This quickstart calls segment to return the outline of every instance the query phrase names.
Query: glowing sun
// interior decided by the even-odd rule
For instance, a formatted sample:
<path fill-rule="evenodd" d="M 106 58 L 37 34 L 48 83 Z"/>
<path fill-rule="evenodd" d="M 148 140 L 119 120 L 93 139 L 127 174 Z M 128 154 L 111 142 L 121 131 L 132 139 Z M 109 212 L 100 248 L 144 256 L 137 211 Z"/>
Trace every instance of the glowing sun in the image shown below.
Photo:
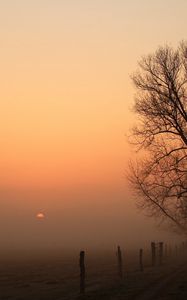
<path fill-rule="evenodd" d="M 40 220 L 46 219 L 45 218 L 45 214 L 41 212 L 39 212 L 36 214 L 36 218 Z"/>

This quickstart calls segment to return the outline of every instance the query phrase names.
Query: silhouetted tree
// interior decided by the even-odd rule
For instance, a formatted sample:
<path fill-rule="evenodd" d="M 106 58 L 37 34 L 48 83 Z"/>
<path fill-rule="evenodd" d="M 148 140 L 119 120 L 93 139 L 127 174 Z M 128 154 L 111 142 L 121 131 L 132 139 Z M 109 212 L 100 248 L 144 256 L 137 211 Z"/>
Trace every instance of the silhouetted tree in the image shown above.
<path fill-rule="evenodd" d="M 143 152 L 136 164 L 131 162 L 130 180 L 138 197 L 138 206 L 147 211 L 150 215 L 172 221 L 175 226 L 183 231 L 187 229 L 187 42 L 182 42 L 176 50 L 168 46 L 158 48 L 156 52 L 141 59 L 139 63 L 139 69 L 132 77 L 137 93 L 135 97 L 134 110 L 138 117 L 137 125 L 133 129 L 132 138 L 131 142 L 135 144 Z"/>

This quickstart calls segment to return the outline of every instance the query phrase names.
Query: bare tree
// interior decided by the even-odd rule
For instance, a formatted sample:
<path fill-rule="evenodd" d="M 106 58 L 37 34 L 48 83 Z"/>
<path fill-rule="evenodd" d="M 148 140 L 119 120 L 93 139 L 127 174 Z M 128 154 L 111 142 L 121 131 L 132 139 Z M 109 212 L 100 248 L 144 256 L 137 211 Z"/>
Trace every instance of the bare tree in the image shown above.
<path fill-rule="evenodd" d="M 137 125 L 133 128 L 132 141 L 138 148 L 138 150 L 143 150 L 141 157 L 136 164 L 131 164 L 130 180 L 138 197 L 138 203 L 139 207 L 148 211 L 151 216 L 155 216 L 171 222 L 177 228 L 183 231 L 187 231 L 187 43 L 182 42 L 176 51 L 168 46 L 158 48 L 156 52 L 141 59 L 139 63 L 139 69 L 132 77 L 137 93 L 135 97 L 134 110 L 138 117 Z"/>

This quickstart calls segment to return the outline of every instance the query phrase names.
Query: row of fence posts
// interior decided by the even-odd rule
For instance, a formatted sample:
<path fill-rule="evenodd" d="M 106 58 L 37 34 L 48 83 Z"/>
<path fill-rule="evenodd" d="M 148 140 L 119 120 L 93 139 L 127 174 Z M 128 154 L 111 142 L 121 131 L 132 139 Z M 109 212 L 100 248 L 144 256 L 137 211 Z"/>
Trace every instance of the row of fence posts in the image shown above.
<path fill-rule="evenodd" d="M 152 242 L 151 245 L 152 261 L 152 266 L 155 266 L 156 264 L 156 256 L 157 250 L 158 248 L 158 253 L 159 265 L 162 265 L 163 261 L 163 253 L 164 253 L 163 251 L 164 247 L 163 249 L 164 244 L 163 242 L 159 242 L 159 243 Z"/>
<path fill-rule="evenodd" d="M 80 258 L 79 262 L 80 268 L 80 292 L 82 295 L 85 291 L 85 253 L 86 252 L 82 251 L 80 253 Z"/>
<path fill-rule="evenodd" d="M 164 243 L 162 242 L 154 243 L 156 242 L 151 242 L 151 255 L 152 267 L 155 267 L 157 264 L 161 266 L 163 263 L 163 258 L 168 256 L 168 247 L 166 243 L 165 247 L 165 254 L 164 251 Z M 80 268 L 80 293 L 83 294 L 85 293 L 85 279 L 86 275 L 85 268 L 85 251 L 81 251 L 80 254 L 79 264 Z M 120 246 L 118 246 L 116 255 L 117 255 L 118 275 L 121 280 L 123 277 L 123 263 L 122 254 Z M 144 271 L 143 256 L 143 249 L 139 249 L 139 269 L 142 273 Z M 181 249 L 183 250 L 187 247 L 187 243 L 182 243 Z M 178 248 L 176 245 L 176 253 L 178 253 Z"/>

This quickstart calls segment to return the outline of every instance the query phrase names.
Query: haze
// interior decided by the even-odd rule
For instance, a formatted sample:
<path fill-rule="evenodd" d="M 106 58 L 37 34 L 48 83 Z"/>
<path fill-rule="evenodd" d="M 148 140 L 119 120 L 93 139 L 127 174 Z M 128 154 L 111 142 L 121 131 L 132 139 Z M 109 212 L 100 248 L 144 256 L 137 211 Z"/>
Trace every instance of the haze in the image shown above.
<path fill-rule="evenodd" d="M 175 47 L 181 39 L 186 39 L 186 20 L 187 2 L 183 0 L 159 0 L 155 1 L 145 0 L 78 0 L 35 0 L 31 1 L 17 0 L 0 1 L 0 33 L 1 37 L 0 74 L 1 87 L 0 92 L 0 135 L 1 139 L 0 156 L 0 224 L 1 250 L 53 248 L 113 248 L 119 243 L 127 247 L 134 247 L 148 242 L 153 239 L 172 239 L 173 235 L 157 229 L 154 222 L 138 213 L 126 181 L 125 174 L 129 160 L 134 154 L 125 137 L 135 120 L 135 116 L 131 113 L 134 93 L 130 77 L 137 67 L 137 62 L 142 55 L 152 52 L 160 45 L 167 43 Z M 43 220 L 37 220 L 36 215 L 42 211 L 47 217 Z"/>

